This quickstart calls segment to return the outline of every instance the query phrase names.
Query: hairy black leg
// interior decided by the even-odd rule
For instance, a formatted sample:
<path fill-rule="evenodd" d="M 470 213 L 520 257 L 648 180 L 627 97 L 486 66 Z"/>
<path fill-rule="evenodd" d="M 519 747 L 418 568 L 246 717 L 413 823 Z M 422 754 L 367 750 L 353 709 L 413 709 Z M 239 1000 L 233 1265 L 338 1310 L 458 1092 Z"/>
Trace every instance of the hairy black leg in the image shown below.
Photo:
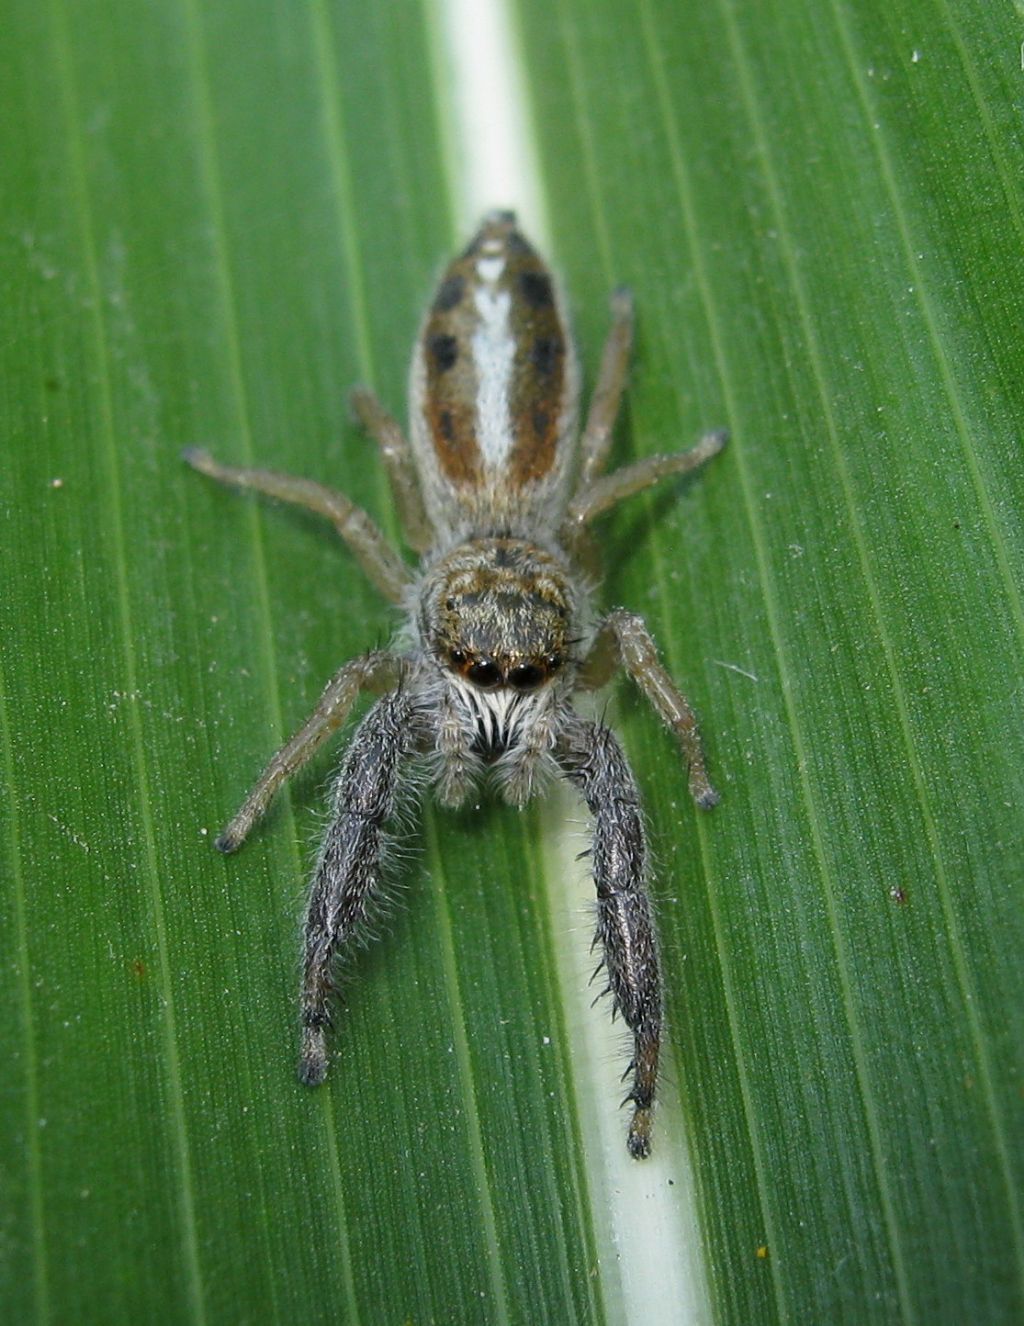
<path fill-rule="evenodd" d="M 582 794 L 594 818 L 592 866 L 598 901 L 597 940 L 602 944 L 604 964 L 616 1011 L 621 1013 L 634 1038 L 630 1099 L 635 1107 L 626 1143 L 634 1158 L 649 1156 L 653 1108 L 656 1090 L 662 1018 L 660 973 L 654 924 L 646 888 L 646 839 L 636 783 L 621 747 L 607 727 L 574 717 L 564 727 L 557 751 L 558 762 Z"/>
<path fill-rule="evenodd" d="M 298 1077 L 311 1086 L 323 1082 L 327 1069 L 326 1034 L 332 985 L 330 970 L 333 957 L 356 933 L 380 890 L 386 826 L 395 810 L 404 762 L 417 747 L 419 736 L 415 705 L 406 692 L 396 690 L 380 700 L 361 723 L 348 750 L 332 791 L 332 820 L 323 843 L 310 892 L 304 927 L 304 952 L 301 1008 L 303 1035 Z"/>

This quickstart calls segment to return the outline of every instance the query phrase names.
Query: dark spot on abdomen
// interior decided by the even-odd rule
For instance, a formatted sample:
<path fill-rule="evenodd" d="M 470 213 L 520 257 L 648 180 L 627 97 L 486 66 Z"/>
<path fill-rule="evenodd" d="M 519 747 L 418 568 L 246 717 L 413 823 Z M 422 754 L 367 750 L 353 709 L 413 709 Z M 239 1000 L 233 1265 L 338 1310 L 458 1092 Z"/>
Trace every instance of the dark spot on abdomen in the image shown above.
<path fill-rule="evenodd" d="M 428 350 L 438 371 L 443 372 L 451 369 L 458 360 L 459 352 L 458 340 L 453 334 L 439 333 L 430 337 L 428 343 Z"/>
<path fill-rule="evenodd" d="M 553 305 L 553 290 L 550 276 L 542 272 L 523 272 L 520 277 L 520 289 L 523 297 L 527 304 L 534 308 L 545 308 Z"/>
<path fill-rule="evenodd" d="M 560 341 L 551 337 L 538 337 L 533 343 L 530 354 L 531 363 L 539 373 L 546 376 L 554 370 L 557 364 L 562 347 Z"/>

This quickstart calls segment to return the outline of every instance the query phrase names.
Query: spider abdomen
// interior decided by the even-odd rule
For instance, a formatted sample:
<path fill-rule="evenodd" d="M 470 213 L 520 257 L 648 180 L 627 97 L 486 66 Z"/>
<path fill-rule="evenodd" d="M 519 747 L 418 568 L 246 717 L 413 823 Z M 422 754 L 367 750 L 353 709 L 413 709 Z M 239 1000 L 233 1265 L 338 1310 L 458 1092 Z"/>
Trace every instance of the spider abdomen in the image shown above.
<path fill-rule="evenodd" d="M 414 351 L 410 391 L 411 440 L 430 518 L 436 528 L 456 531 L 471 526 L 548 522 L 564 507 L 577 426 L 579 371 L 568 320 L 551 271 L 519 231 L 512 213 L 496 212 L 487 216 L 466 250 L 447 267 L 422 326 Z"/>

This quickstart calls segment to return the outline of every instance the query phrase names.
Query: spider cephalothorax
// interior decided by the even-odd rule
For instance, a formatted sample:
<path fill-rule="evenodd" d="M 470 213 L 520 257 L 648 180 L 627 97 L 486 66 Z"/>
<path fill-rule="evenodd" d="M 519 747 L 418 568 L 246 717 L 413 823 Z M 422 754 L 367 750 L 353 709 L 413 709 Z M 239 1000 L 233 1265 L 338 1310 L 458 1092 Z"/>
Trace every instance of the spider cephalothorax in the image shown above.
<path fill-rule="evenodd" d="M 314 1085 L 326 1076 L 332 960 L 358 933 L 380 890 L 383 849 L 405 772 L 418 762 L 443 805 L 458 805 L 481 777 L 490 777 L 507 800 L 521 805 L 542 786 L 544 774 L 561 772 L 576 786 L 594 817 L 592 864 L 598 900 L 598 935 L 610 992 L 634 1038 L 629 1149 L 636 1158 L 649 1154 L 661 1031 L 661 992 L 656 940 L 647 894 L 647 848 L 637 788 L 619 743 L 604 725 L 582 719 L 571 705 L 574 691 L 600 688 L 620 665 L 630 674 L 684 747 L 692 795 L 703 808 L 715 803 L 692 710 L 666 673 L 642 618 L 619 609 L 595 620 L 590 610 L 591 569 L 586 530 L 594 519 L 624 498 L 669 475 L 689 472 L 723 448 L 725 433 L 709 433 L 687 454 L 651 456 L 610 475 L 603 474 L 625 378 L 632 337 L 632 299 L 622 290 L 613 297 L 614 317 L 590 411 L 578 440 L 578 362 L 556 282 L 508 212 L 489 215 L 468 247 L 445 271 L 416 343 L 410 383 L 410 440 L 365 388 L 352 394 L 356 412 L 380 445 L 409 544 L 423 559 L 413 573 L 367 515 L 341 494 L 310 481 L 267 471 L 221 466 L 202 451 L 186 453 L 191 465 L 215 478 L 290 501 L 329 517 L 375 584 L 410 617 L 397 645 L 350 661 L 336 673 L 307 723 L 276 755 L 216 845 L 228 852 L 240 846 L 277 789 L 345 719 L 362 689 L 383 693 L 354 734 L 333 789 L 331 820 L 318 859 L 306 913 L 300 1077 Z"/>
<path fill-rule="evenodd" d="M 506 686 L 527 692 L 551 679 L 563 667 L 569 646 L 569 630 L 577 598 L 571 587 L 569 568 L 563 560 L 522 539 L 481 538 L 459 545 L 433 567 L 423 588 L 420 630 L 425 644 L 446 666 L 485 690 Z"/>
<path fill-rule="evenodd" d="M 442 728 L 437 745 L 445 765 L 437 781 L 441 802 L 454 806 L 463 800 L 483 768 L 494 767 L 494 780 L 507 800 L 520 805 L 534 793 L 539 776 L 552 771 L 552 736 L 560 698 L 571 690 L 572 650 L 579 640 L 570 631 L 582 597 L 572 587 L 571 570 L 565 559 L 524 539 L 505 536 L 472 538 L 460 543 L 429 567 L 419 593 L 418 625 L 425 655 L 438 664 L 443 694 L 436 707 Z"/>

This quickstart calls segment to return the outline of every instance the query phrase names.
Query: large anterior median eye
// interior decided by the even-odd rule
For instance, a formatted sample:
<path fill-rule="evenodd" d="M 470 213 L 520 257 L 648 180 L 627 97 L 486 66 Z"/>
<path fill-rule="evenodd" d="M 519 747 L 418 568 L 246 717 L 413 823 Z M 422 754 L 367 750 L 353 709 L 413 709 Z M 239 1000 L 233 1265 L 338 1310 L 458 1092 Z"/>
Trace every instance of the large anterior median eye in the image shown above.
<path fill-rule="evenodd" d="M 482 689 L 492 689 L 501 684 L 502 678 L 501 670 L 497 663 L 489 659 L 481 659 L 471 665 L 466 674 L 469 680 Z"/>
<path fill-rule="evenodd" d="M 534 689 L 540 685 L 545 679 L 545 670 L 536 663 L 528 662 L 522 662 L 515 665 L 508 672 L 508 683 L 517 690 L 526 691 Z"/>

